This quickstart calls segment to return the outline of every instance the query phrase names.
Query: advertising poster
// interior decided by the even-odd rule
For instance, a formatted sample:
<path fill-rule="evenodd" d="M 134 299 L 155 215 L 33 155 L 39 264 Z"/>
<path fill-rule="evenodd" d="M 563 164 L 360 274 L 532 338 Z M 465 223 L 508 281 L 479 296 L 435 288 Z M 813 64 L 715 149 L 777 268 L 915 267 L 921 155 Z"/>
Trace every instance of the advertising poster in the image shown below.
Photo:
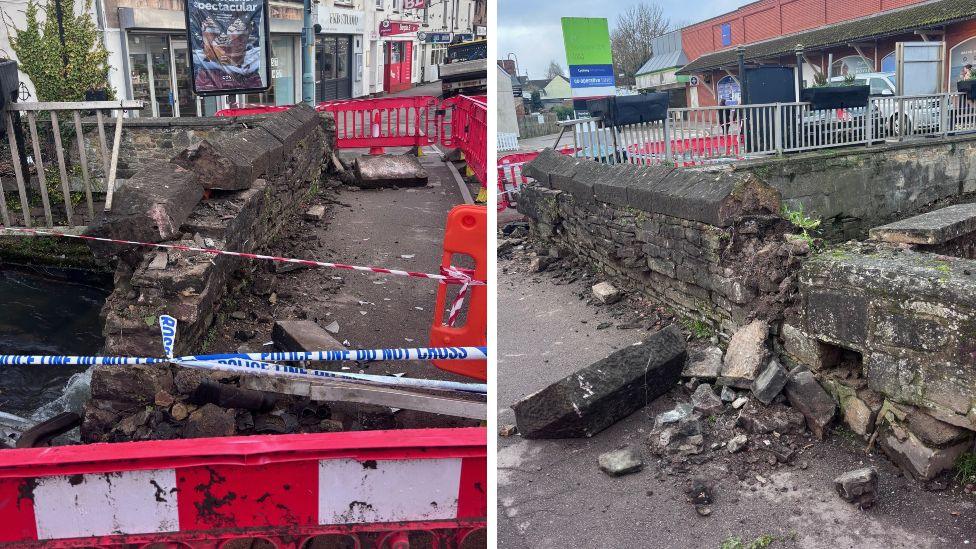
<path fill-rule="evenodd" d="M 561 18 L 571 88 L 574 99 L 610 96 L 615 94 L 615 82 L 608 21 L 604 18 Z"/>
<path fill-rule="evenodd" d="M 267 0 L 245 0 L 222 2 L 218 0 L 188 0 L 186 4 L 186 16 L 193 90 L 197 95 L 217 95 L 263 91 L 269 87 L 270 77 L 269 27 Z"/>

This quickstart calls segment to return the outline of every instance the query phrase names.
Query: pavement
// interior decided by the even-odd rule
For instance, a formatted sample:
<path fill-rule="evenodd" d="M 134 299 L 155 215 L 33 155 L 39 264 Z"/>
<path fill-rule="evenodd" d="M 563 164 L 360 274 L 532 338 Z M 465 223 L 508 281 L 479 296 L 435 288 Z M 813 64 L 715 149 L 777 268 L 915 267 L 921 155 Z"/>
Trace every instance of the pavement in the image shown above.
<path fill-rule="evenodd" d="M 385 94 L 380 97 L 402 97 L 429 96 L 440 97 L 442 93 L 442 84 L 440 80 L 432 82 L 418 85 L 406 90 L 390 94 Z"/>
<path fill-rule="evenodd" d="M 667 475 L 645 446 L 655 415 L 674 407 L 673 391 L 591 439 L 555 440 L 523 440 L 518 436 L 498 437 L 498 545 L 507 548 L 591 547 L 717 548 L 750 547 L 748 543 L 764 535 L 774 536 L 770 548 L 929 548 L 970 547 L 976 544 L 976 498 L 953 491 L 930 492 L 902 474 L 880 454 L 864 454 L 863 444 L 834 433 L 822 444 L 814 441 L 799 454 L 810 467 L 775 466 L 763 483 L 751 478 L 741 482 L 721 457 L 692 470 L 716 481 L 711 516 L 700 517 L 684 492 L 684 477 Z M 510 404 L 644 336 L 642 330 L 597 329 L 601 323 L 614 321 L 605 308 L 589 305 L 577 295 L 596 280 L 558 286 L 550 273 L 527 274 L 524 259 L 498 260 L 498 426 L 515 423 Z M 864 512 L 841 500 L 834 491 L 832 479 L 845 471 L 869 465 L 877 466 L 880 476 L 878 505 Z M 598 456 L 628 443 L 643 449 L 645 468 L 643 472 L 612 479 L 597 469 Z M 746 545 L 721 545 L 732 537 L 739 537 Z"/>
<path fill-rule="evenodd" d="M 226 316 L 212 349 L 235 349 L 241 342 L 234 339 L 240 330 L 257 332 L 246 344 L 259 350 L 262 343 L 269 341 L 274 320 L 308 319 L 324 327 L 335 321 L 340 327 L 333 337 L 355 349 L 427 346 L 433 317 L 437 282 L 432 280 L 330 269 L 306 269 L 270 274 L 264 265 L 252 278 L 274 278 L 274 298 L 247 290 L 231 297 L 234 306 L 250 313 L 243 320 Z M 425 148 L 425 155 L 419 159 L 429 174 L 428 186 L 416 188 L 366 190 L 340 185 L 323 190 L 302 208 L 317 204 L 326 205 L 326 216 L 323 222 L 312 222 L 299 218 L 288 226 L 268 251 L 279 255 L 350 264 L 439 273 L 446 218 L 451 208 L 463 202 L 459 188 L 447 166 L 431 148 Z M 429 362 L 380 362 L 366 366 L 365 373 L 473 382 L 474 380 L 439 370 Z M 389 154 L 403 154 L 407 148 L 389 148 Z"/>

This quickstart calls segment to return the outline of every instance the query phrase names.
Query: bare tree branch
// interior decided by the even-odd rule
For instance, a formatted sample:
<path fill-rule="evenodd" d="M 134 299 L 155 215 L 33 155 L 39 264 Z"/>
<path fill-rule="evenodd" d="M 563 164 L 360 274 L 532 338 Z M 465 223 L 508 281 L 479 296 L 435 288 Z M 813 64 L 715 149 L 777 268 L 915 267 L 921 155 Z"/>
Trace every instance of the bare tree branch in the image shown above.
<path fill-rule="evenodd" d="M 642 3 L 631 7 L 617 18 L 616 25 L 611 34 L 611 44 L 614 61 L 614 68 L 618 85 L 630 85 L 635 83 L 635 73 L 652 55 L 652 40 L 666 33 L 672 28 L 670 20 L 664 16 L 663 12 L 657 4 Z"/>
<path fill-rule="evenodd" d="M 555 60 L 551 60 L 546 72 L 546 78 L 551 79 L 556 76 L 560 76 L 565 77 L 566 75 L 564 70 L 562 66 Z"/>

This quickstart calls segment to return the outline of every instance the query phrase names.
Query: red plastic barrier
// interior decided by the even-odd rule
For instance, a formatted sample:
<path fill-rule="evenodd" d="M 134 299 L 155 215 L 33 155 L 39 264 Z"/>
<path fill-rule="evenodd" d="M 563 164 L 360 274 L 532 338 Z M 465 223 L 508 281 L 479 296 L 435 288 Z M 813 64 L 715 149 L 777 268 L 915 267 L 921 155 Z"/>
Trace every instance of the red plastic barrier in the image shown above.
<path fill-rule="evenodd" d="M 448 216 L 445 232 L 442 261 L 442 269 L 452 265 L 452 255 L 459 254 L 470 256 L 475 262 L 473 278 L 479 280 L 488 280 L 487 236 L 488 232 L 487 208 L 470 204 L 453 207 Z M 445 320 L 445 312 L 448 284 L 440 284 L 436 295 L 435 315 L 430 336 L 430 346 L 487 346 L 487 285 L 469 287 L 470 294 L 465 324 L 461 326 L 447 326 Z M 481 380 L 487 380 L 487 361 L 434 360 L 434 364 L 441 369 Z"/>
<path fill-rule="evenodd" d="M 484 428 L 464 428 L 241 437 L 121 443 L 0 451 L 0 546 L 61 547 L 132 546 L 166 543 L 188 547 L 219 547 L 232 540 L 263 539 L 278 547 L 300 548 L 317 535 L 344 538 L 350 546 L 396 547 L 396 542 L 420 536 L 456 545 L 487 524 L 487 434 Z"/>
<path fill-rule="evenodd" d="M 450 116 L 445 116 L 441 131 L 442 144 L 447 147 L 458 148 L 464 153 L 465 159 L 469 167 L 482 186 L 487 186 L 487 106 L 483 96 L 472 97 L 460 95 L 447 99 L 443 104 L 444 108 L 450 112 Z"/>
<path fill-rule="evenodd" d="M 397 146 L 424 146 L 436 143 L 438 130 L 437 99 L 429 96 L 418 96 L 414 97 L 396 97 L 334 101 L 318 104 L 316 110 L 334 113 L 337 127 L 337 148 L 371 148 Z"/>
<path fill-rule="evenodd" d="M 499 198 L 497 210 L 502 211 L 507 208 L 515 206 L 511 195 L 516 192 L 521 185 L 528 181 L 522 174 L 522 167 L 539 155 L 538 151 L 508 154 L 497 160 Z M 557 151 L 562 154 L 572 156 L 576 150 L 571 147 L 565 147 Z"/>

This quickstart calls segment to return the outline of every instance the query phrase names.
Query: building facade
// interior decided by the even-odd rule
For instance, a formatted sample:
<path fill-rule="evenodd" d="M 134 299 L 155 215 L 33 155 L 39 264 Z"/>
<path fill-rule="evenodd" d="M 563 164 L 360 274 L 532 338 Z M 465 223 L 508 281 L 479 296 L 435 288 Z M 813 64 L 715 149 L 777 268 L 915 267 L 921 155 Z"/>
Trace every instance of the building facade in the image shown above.
<path fill-rule="evenodd" d="M 109 82 L 119 98 L 145 100 L 146 108 L 135 116 L 185 117 L 210 115 L 223 108 L 247 105 L 289 105 L 300 101 L 302 96 L 301 37 L 303 21 L 302 0 L 270 0 L 271 86 L 263 93 L 200 97 L 192 93 L 183 0 L 95 0 L 89 8 L 110 56 Z M 313 21 L 322 27 L 315 40 L 314 71 L 317 101 L 359 97 L 400 91 L 420 83 L 437 81 L 437 65 L 443 60 L 447 44 L 458 37 L 471 40 L 486 33 L 486 0 L 320 0 L 313 4 Z M 5 19 L 19 29 L 25 25 L 23 5 L 4 8 Z M 0 24 L 0 52 L 12 58 L 7 26 Z M 22 101 L 36 100 L 30 79 L 22 73 Z M 83 9 L 83 2 L 75 2 L 76 9 Z"/>
<path fill-rule="evenodd" d="M 894 72 L 896 65 L 896 44 L 900 42 L 944 42 L 946 51 L 939 81 L 933 83 L 933 89 L 953 91 L 963 66 L 972 62 L 976 53 L 976 0 L 777 0 L 759 0 L 733 11 L 680 29 L 680 50 L 688 61 L 674 73 L 689 80 L 683 84 L 687 106 L 706 106 L 738 103 L 741 99 L 738 70 L 738 56 L 741 51 L 747 66 L 766 65 L 797 66 L 797 47 L 801 46 L 802 78 L 808 86 L 819 72 L 830 77 L 867 72 Z M 645 90 L 656 87 L 645 79 Z M 668 65 L 669 61 L 659 60 L 654 65 Z M 649 64 L 660 54 L 656 51 Z"/>

